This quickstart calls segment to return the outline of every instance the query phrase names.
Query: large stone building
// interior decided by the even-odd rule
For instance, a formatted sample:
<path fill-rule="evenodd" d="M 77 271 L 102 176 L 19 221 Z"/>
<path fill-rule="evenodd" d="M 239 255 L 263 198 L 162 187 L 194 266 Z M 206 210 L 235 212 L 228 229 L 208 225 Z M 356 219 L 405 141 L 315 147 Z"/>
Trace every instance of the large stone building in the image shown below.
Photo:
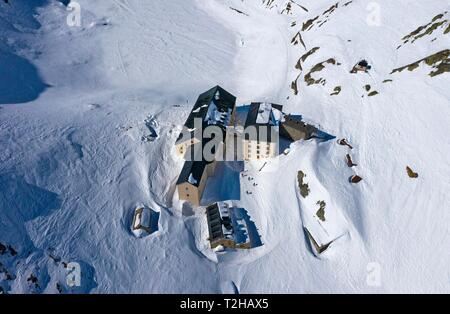
<path fill-rule="evenodd" d="M 216 166 L 216 161 L 186 161 L 183 167 L 177 182 L 178 195 L 180 200 L 185 200 L 196 206 L 199 206 L 203 192 L 205 188 L 206 182 L 208 177 L 214 175 L 214 171 Z"/>
<path fill-rule="evenodd" d="M 203 138 L 203 130 L 208 126 L 215 125 L 224 129 L 233 124 L 235 119 L 236 105 L 236 97 L 231 94 L 219 86 L 217 86 L 200 95 L 197 100 L 188 117 L 179 136 L 175 142 L 176 150 L 179 155 L 184 157 L 190 146 L 201 143 Z"/>
<path fill-rule="evenodd" d="M 206 183 L 208 177 L 214 175 L 214 171 L 219 154 L 223 154 L 227 128 L 234 123 L 236 107 L 236 98 L 219 86 L 217 86 L 200 95 L 185 123 L 182 131 L 175 144 L 177 153 L 186 160 L 176 184 L 180 200 L 185 200 L 196 206 L 200 205 L 201 200 Z M 221 130 L 222 140 L 210 150 L 210 156 L 205 156 L 206 146 L 213 139 L 205 138 L 203 133 L 208 126 L 216 126 Z"/>
<path fill-rule="evenodd" d="M 254 160 L 260 160 L 274 157 L 278 155 L 279 147 L 279 126 L 283 116 L 281 105 L 266 103 L 252 103 L 247 115 L 243 137 L 243 156 L 245 161 Z"/>
<path fill-rule="evenodd" d="M 200 206 L 201 200 L 206 184 L 207 178 L 213 175 L 218 159 L 229 158 L 229 154 L 225 158 L 225 153 L 232 153 L 233 160 L 241 160 L 248 161 L 269 159 L 279 155 L 280 135 L 290 140 L 308 139 L 317 136 L 317 129 L 303 122 L 301 116 L 286 115 L 282 112 L 283 106 L 276 104 L 260 102 L 251 103 L 245 117 L 236 120 L 236 97 L 226 91 L 222 87 L 217 86 L 200 95 L 191 111 L 175 144 L 177 154 L 186 160 L 177 182 L 177 187 L 179 199 L 189 201 L 192 205 Z M 214 139 L 204 135 L 208 126 L 215 126 L 221 136 L 221 141 L 215 141 L 214 148 L 207 158 L 205 153 L 208 145 Z M 234 128 L 235 124 L 244 129 Z"/>

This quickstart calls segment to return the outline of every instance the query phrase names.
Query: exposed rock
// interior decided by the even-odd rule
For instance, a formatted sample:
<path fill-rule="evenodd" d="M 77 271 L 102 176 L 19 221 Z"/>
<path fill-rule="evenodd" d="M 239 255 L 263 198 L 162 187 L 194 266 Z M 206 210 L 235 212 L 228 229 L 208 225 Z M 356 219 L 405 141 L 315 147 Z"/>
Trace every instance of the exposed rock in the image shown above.
<path fill-rule="evenodd" d="M 332 90 L 334 91 L 330 94 L 331 96 L 335 95 L 339 95 L 340 91 L 341 93 L 342 88 L 341 86 L 337 86 Z"/>
<path fill-rule="evenodd" d="M 347 153 L 346 158 L 346 159 L 348 167 L 353 167 L 358 165 L 354 163 L 349 153 L 348 155 Z"/>
<path fill-rule="evenodd" d="M 316 204 L 320 206 L 318 211 L 316 213 L 317 217 L 322 221 L 325 221 L 325 209 L 326 205 L 325 201 L 318 201 Z"/>
<path fill-rule="evenodd" d="M 424 63 L 436 70 L 430 72 L 429 75 L 432 77 L 439 75 L 446 72 L 450 72 L 450 49 L 446 49 L 436 53 L 429 56 L 407 65 L 395 69 L 390 73 L 393 74 L 397 72 L 401 72 L 407 69 L 410 71 L 412 71 L 419 67 L 420 63 Z"/>
<path fill-rule="evenodd" d="M 322 79 L 324 78 L 314 79 L 311 74 L 322 71 L 325 67 L 326 63 L 327 64 L 339 65 L 334 58 L 331 58 L 327 60 L 319 63 L 312 67 L 312 68 L 309 73 L 306 74 L 304 78 L 305 81 L 308 86 L 315 84 L 321 84 L 325 85 L 326 80 Z"/>
<path fill-rule="evenodd" d="M 302 27 L 302 31 L 308 31 L 312 29 L 315 25 L 319 25 L 317 26 L 320 27 L 327 23 L 329 19 L 332 14 L 339 6 L 339 2 L 338 2 L 323 12 L 322 14 L 310 19 L 303 23 Z M 347 6 L 352 3 L 352 1 L 348 1 L 348 2 L 343 5 Z"/>
<path fill-rule="evenodd" d="M 413 43 L 417 40 L 429 35 L 433 34 L 438 28 L 447 26 L 443 33 L 445 34 L 450 31 L 450 24 L 448 20 L 443 18 L 448 12 L 444 12 L 443 14 L 439 14 L 434 17 L 430 22 L 424 25 L 420 26 L 409 34 L 402 38 L 403 44 L 409 43 Z M 398 48 L 402 47 L 400 45 Z"/>
<path fill-rule="evenodd" d="M 354 175 L 350 177 L 349 180 L 352 183 L 356 183 L 354 184 L 358 183 L 363 180 L 360 176 L 356 175 Z"/>
<path fill-rule="evenodd" d="M 28 282 L 35 285 L 36 288 L 39 288 L 38 278 L 32 274 L 29 274 L 31 275 L 27 278 L 27 282 Z"/>
<path fill-rule="evenodd" d="M 299 74 L 296 79 L 291 83 L 291 88 L 293 91 L 295 96 L 296 95 L 298 94 L 298 79 L 300 76 Z"/>
<path fill-rule="evenodd" d="M 408 165 L 406 168 L 407 173 L 410 178 L 418 178 L 418 173 L 414 172 Z"/>
<path fill-rule="evenodd" d="M 304 177 L 305 179 L 306 175 L 303 171 L 299 171 L 297 177 L 298 182 L 299 186 L 300 193 L 303 198 L 306 198 L 309 194 L 310 190 L 308 184 L 304 182 Z"/>
<path fill-rule="evenodd" d="M 342 138 L 344 139 L 338 140 L 338 144 L 340 145 L 347 146 L 351 149 L 353 149 L 352 144 L 351 146 L 345 138 Z"/>
<path fill-rule="evenodd" d="M 315 18 L 310 19 L 303 23 L 302 30 L 302 31 L 306 31 L 310 30 L 313 26 L 313 23 L 320 18 L 318 17 L 320 16 L 316 16 Z"/>
<path fill-rule="evenodd" d="M 320 49 L 319 47 L 315 47 L 309 50 L 309 51 L 299 58 L 299 59 L 295 67 L 297 69 L 302 70 L 302 66 L 301 64 L 306 61 L 307 58 L 313 54 L 318 50 Z"/>
<path fill-rule="evenodd" d="M 291 43 L 294 45 L 298 45 L 300 42 L 304 48 L 307 49 L 305 44 L 303 40 L 300 32 L 299 32 L 292 38 Z"/>
<path fill-rule="evenodd" d="M 230 9 L 240 14 L 247 16 L 250 16 L 248 14 L 235 8 L 231 7 L 229 7 Z"/>

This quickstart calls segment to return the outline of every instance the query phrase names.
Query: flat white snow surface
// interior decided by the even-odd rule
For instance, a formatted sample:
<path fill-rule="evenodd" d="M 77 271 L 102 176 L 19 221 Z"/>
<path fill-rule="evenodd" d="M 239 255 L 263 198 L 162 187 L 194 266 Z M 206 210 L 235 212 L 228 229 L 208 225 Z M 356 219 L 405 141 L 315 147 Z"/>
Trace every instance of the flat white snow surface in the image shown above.
<path fill-rule="evenodd" d="M 57 282 L 64 292 L 116 293 L 133 292 L 218 293 L 236 291 L 243 293 L 450 292 L 449 250 L 450 192 L 450 74 L 429 77 L 430 67 L 424 63 L 414 70 L 391 74 L 393 70 L 450 47 L 450 33 L 445 33 L 450 17 L 448 1 L 381 1 L 375 14 L 369 0 L 297 0 L 308 12 L 293 4 L 289 15 L 284 9 L 288 1 L 194 0 L 149 1 L 145 0 L 77 1 L 81 6 L 81 27 L 66 26 L 67 8 L 57 0 L 10 1 L 10 5 L 0 2 L 0 243 L 13 247 L 17 254 L 0 250 L 0 262 L 14 278 L 8 281 L 4 271 L 0 275 L 0 288 L 9 293 L 57 293 Z M 251 216 L 263 244 L 253 249 L 216 253 L 209 249 L 205 212 L 183 206 L 183 217 L 174 198 L 175 182 L 184 162 L 175 156 L 173 144 L 198 95 L 218 84 L 238 97 L 238 104 L 260 101 L 285 105 L 283 111 L 301 115 L 326 132 L 353 144 L 353 151 L 332 141 L 327 142 L 303 141 L 292 144 L 289 154 L 275 158 L 260 172 L 249 173 L 253 180 L 240 176 L 237 169 L 225 163 L 216 173 L 227 179 L 213 178 L 207 189 L 225 200 L 231 198 Z M 325 200 L 330 211 L 341 216 L 346 236 L 319 258 L 314 257 L 302 227 L 301 208 L 321 200 Z M 130 230 L 134 210 L 139 203 L 160 212 L 158 233 L 139 239 L 134 238 Z M 79 262 L 82 270 L 81 288 L 66 288 L 64 262 Z M 402 38 L 442 13 L 442 23 L 432 33 L 403 44 Z M 304 170 L 311 185 L 311 200 L 299 203 L 296 190 L 297 170 Z M 321 83 L 307 86 L 304 76 L 317 64 L 332 58 L 336 60 L 310 76 Z M 363 58 L 373 66 L 369 73 L 349 74 L 351 67 Z M 320 48 L 301 62 L 302 70 L 294 67 L 301 56 L 316 47 Z M 350 153 L 357 167 L 347 168 L 345 154 Z M 351 185 L 347 179 L 357 173 L 364 181 Z M 406 165 L 419 174 L 417 180 L 407 177 Z M 290 43 L 299 30 L 304 44 Z M 380 280 L 372 280 L 374 265 L 379 268 Z M 39 287 L 27 281 L 32 273 L 39 280 Z M 297 78 L 298 95 L 294 95 L 290 84 Z M 369 98 L 365 85 L 378 94 Z M 337 95 L 330 95 L 338 85 L 342 91 Z M 302 24 L 318 16 L 310 26 Z M 338 1 L 337 9 L 328 10 Z"/>

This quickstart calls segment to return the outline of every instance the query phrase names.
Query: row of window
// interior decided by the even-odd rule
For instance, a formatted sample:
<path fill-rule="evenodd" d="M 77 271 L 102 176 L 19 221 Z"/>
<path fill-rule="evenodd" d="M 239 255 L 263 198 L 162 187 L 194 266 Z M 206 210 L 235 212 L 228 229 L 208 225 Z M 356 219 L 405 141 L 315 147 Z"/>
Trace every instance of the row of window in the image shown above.
<path fill-rule="evenodd" d="M 267 150 L 265 154 L 261 154 L 258 150 L 256 154 L 256 159 L 265 158 L 266 158 L 270 157 L 271 153 L 270 155 L 270 150 Z M 247 159 L 252 159 L 253 157 L 254 156 L 250 153 L 252 152 L 248 152 L 247 157 Z"/>
<path fill-rule="evenodd" d="M 189 144 L 184 144 L 179 147 L 179 150 L 181 154 L 184 152 L 185 145 L 186 146 L 195 144 L 194 139 L 191 139 Z"/>
<path fill-rule="evenodd" d="M 265 153 L 268 154 L 270 153 L 270 148 L 269 146 L 265 149 Z M 257 149 L 256 152 L 257 154 L 261 154 L 259 153 L 264 152 L 264 150 Z M 250 153 L 252 151 L 250 147 L 249 146 L 248 152 Z"/>
<path fill-rule="evenodd" d="M 256 145 L 257 150 L 258 149 L 261 147 L 259 143 Z M 250 144 L 249 142 L 248 147 L 251 148 L 252 146 L 251 142 Z M 263 146 L 268 147 L 270 146 L 266 144 L 262 144 L 264 145 Z"/>

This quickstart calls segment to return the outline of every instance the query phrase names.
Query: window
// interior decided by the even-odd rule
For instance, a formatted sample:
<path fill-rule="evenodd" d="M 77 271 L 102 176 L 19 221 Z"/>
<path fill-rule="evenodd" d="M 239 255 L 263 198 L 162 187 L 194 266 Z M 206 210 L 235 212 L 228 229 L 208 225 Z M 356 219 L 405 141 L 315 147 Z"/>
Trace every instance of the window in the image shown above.
<path fill-rule="evenodd" d="M 187 192 L 189 189 L 189 187 L 184 188 L 186 189 Z"/>
<path fill-rule="evenodd" d="M 187 197 L 190 197 L 190 194 L 186 194 Z"/>

